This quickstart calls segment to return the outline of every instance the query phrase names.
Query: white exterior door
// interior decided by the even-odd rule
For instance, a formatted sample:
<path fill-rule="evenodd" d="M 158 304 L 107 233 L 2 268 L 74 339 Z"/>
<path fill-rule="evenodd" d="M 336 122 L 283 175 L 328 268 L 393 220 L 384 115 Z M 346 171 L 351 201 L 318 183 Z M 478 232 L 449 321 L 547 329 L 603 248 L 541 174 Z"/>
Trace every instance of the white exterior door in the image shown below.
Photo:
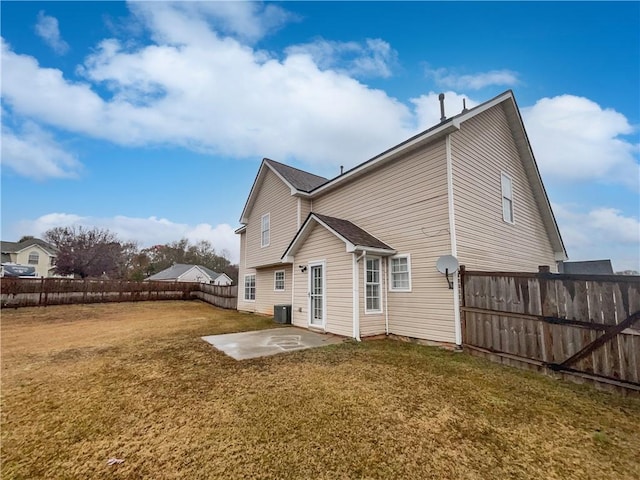
<path fill-rule="evenodd" d="M 312 326 L 324 328 L 325 322 L 325 288 L 324 267 L 323 263 L 309 264 L 309 324 Z"/>

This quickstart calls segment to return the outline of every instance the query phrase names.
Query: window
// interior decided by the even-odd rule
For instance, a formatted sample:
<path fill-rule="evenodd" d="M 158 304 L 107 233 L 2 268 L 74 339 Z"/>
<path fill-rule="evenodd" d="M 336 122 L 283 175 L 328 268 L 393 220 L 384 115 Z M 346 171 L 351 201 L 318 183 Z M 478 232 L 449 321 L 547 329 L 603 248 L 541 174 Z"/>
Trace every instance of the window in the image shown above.
<path fill-rule="evenodd" d="M 502 172 L 501 177 L 502 200 L 503 218 L 504 221 L 510 223 L 514 223 L 513 206 L 513 197 L 512 180 L 510 176 Z"/>
<path fill-rule="evenodd" d="M 244 280 L 244 300 L 249 301 L 255 301 L 255 282 L 256 278 L 255 274 L 248 274 L 250 275 L 245 275 Z"/>
<path fill-rule="evenodd" d="M 380 258 L 366 258 L 365 269 L 365 313 L 381 313 L 380 287 Z"/>
<path fill-rule="evenodd" d="M 268 213 L 263 215 L 261 221 L 261 247 L 265 247 L 269 246 L 270 242 L 270 214 Z"/>
<path fill-rule="evenodd" d="M 274 274 L 274 290 L 277 291 L 284 291 L 285 289 L 285 271 L 283 270 L 281 271 L 275 271 Z"/>
<path fill-rule="evenodd" d="M 31 252 L 30 254 L 29 252 L 28 263 L 32 265 L 37 265 L 39 262 L 39 254 L 36 252 Z"/>
<path fill-rule="evenodd" d="M 389 282 L 391 292 L 392 291 L 411 291 L 410 259 L 410 255 L 399 255 L 389 258 L 390 277 Z"/>

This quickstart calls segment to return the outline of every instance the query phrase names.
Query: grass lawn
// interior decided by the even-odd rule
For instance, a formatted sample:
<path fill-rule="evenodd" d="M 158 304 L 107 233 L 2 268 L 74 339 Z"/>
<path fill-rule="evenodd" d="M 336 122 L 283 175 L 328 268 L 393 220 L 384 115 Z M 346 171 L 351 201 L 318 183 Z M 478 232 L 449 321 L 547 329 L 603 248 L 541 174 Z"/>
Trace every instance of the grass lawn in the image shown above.
<path fill-rule="evenodd" d="M 1 336 L 2 374 L 1 479 L 158 479 L 259 478 L 339 479 L 343 478 L 462 479 L 640 479 L 640 400 L 596 391 L 591 387 L 560 382 L 458 353 L 387 340 L 343 344 L 240 362 L 230 359 L 199 338 L 204 335 L 274 327 L 269 318 L 220 310 L 200 302 L 152 302 L 141 303 L 65 306 L 2 311 Z M 126 461 L 119 465 L 106 465 L 112 456 Z"/>

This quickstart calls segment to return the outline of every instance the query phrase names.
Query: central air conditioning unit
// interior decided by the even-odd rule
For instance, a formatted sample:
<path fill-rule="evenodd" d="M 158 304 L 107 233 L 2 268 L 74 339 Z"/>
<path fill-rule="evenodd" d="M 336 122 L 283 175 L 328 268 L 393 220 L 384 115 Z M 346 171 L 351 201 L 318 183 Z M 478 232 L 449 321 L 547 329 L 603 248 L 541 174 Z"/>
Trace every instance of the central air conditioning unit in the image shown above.
<path fill-rule="evenodd" d="M 276 323 L 283 324 L 291 324 L 291 319 L 292 305 L 274 305 L 274 319 Z"/>

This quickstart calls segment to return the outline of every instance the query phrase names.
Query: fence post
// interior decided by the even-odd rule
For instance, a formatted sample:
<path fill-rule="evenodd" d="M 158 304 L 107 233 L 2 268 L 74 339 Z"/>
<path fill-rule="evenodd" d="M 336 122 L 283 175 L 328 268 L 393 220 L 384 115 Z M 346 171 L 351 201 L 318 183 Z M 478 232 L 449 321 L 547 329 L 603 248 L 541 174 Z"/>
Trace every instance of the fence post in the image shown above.
<path fill-rule="evenodd" d="M 38 305 L 41 306 L 42 304 L 43 295 L 44 287 L 44 275 L 41 279 L 40 286 L 40 291 Z"/>
<path fill-rule="evenodd" d="M 461 315 L 462 337 L 462 345 L 463 347 L 467 339 L 466 328 L 466 313 L 463 308 L 466 306 L 465 293 L 465 281 L 466 269 L 465 265 L 460 265 L 459 270 L 459 275 L 461 287 L 460 290 L 461 300 L 460 304 L 461 306 L 460 317 Z"/>

